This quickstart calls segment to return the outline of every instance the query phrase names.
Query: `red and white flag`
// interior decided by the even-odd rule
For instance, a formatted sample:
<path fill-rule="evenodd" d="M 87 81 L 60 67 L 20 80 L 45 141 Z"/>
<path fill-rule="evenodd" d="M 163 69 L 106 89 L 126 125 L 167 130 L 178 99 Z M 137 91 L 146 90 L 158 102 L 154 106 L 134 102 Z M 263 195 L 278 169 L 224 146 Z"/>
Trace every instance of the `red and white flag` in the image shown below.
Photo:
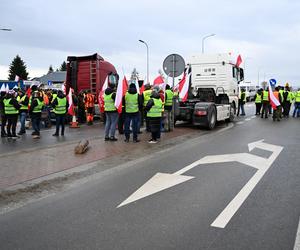
<path fill-rule="evenodd" d="M 6 92 L 6 88 L 4 82 L 1 86 L 0 92 Z"/>
<path fill-rule="evenodd" d="M 102 87 L 100 92 L 99 93 L 98 99 L 99 107 L 101 113 L 104 113 L 105 110 L 104 105 L 104 95 L 105 91 L 108 87 L 108 77 L 106 77 L 105 81 Z"/>
<path fill-rule="evenodd" d="M 242 62 L 242 60 L 241 55 L 238 55 L 236 63 L 236 66 L 239 67 Z"/>
<path fill-rule="evenodd" d="M 164 81 L 164 80 L 162 76 L 160 75 L 154 79 L 153 85 L 159 85 L 165 82 Z"/>
<path fill-rule="evenodd" d="M 125 95 L 128 88 L 128 83 L 126 78 L 125 75 L 123 79 L 122 82 L 123 83 L 119 83 L 117 89 L 115 101 L 115 106 L 117 109 L 119 114 L 120 113 L 122 112 L 122 104 L 123 96 Z"/>
<path fill-rule="evenodd" d="M 69 104 L 68 111 L 68 115 L 69 113 L 72 117 L 73 116 L 75 115 L 74 108 L 73 99 L 72 97 L 73 89 L 71 88 L 69 89 L 68 98 L 67 97 Z"/>
<path fill-rule="evenodd" d="M 278 99 L 274 96 L 272 88 L 270 82 L 268 84 L 268 90 L 269 88 L 268 94 L 269 92 L 269 97 L 270 103 L 273 109 L 276 110 L 278 106 L 280 106 L 281 105 Z"/>
<path fill-rule="evenodd" d="M 184 102 L 187 100 L 188 96 L 189 84 L 190 82 L 191 68 L 189 67 L 190 68 L 186 68 L 183 78 L 181 80 L 178 85 L 179 91 L 179 97 L 183 103 Z"/>

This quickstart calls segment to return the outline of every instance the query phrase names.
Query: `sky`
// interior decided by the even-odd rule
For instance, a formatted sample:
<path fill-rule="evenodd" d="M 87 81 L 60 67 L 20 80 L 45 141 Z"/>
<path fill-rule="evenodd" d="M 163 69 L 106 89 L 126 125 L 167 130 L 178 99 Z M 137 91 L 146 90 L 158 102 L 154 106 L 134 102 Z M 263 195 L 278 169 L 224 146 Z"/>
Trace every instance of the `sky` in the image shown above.
<path fill-rule="evenodd" d="M 300 0 L 239 0 L 212 0 L 208 1 L 196 0 L 175 1 L 169 0 L 112 0 L 108 1 L 98 0 L 68 0 L 60 1 L 24 0 L 20 1 L 0 0 L 0 28 L 12 28 L 11 32 L 0 31 L 0 80 L 7 80 L 9 64 L 18 53 L 26 63 L 29 77 L 38 77 L 46 74 L 51 64 L 56 70 L 69 55 L 78 56 L 98 53 L 115 66 L 120 76 L 124 74 L 128 77 L 135 67 L 143 80 L 146 78 L 146 46 L 137 40 L 141 39 L 146 41 L 149 47 L 150 82 L 156 77 L 165 57 L 173 53 L 180 54 L 187 61 L 190 56 L 201 53 L 203 37 L 212 33 L 216 35 L 205 39 L 204 53 L 230 53 L 234 55 L 241 55 L 245 69 L 245 80 L 255 83 L 272 78 L 283 84 L 288 82 L 292 85 L 300 85 L 299 55 L 300 47 Z"/>

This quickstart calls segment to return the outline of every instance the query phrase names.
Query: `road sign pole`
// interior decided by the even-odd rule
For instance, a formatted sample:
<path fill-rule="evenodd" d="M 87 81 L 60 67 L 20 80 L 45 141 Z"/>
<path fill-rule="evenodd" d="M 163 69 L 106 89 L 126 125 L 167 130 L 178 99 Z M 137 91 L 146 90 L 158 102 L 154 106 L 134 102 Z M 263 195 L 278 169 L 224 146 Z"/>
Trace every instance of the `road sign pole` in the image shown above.
<path fill-rule="evenodd" d="M 172 65 L 172 91 L 174 91 L 175 81 L 175 77 L 176 61 L 176 56 L 174 53 L 172 57 L 173 60 Z M 170 130 L 173 131 L 174 129 L 174 125 L 175 109 L 175 101 L 173 96 L 172 101 L 172 106 L 171 117 L 170 122 L 172 123 L 168 126 L 170 126 Z"/>

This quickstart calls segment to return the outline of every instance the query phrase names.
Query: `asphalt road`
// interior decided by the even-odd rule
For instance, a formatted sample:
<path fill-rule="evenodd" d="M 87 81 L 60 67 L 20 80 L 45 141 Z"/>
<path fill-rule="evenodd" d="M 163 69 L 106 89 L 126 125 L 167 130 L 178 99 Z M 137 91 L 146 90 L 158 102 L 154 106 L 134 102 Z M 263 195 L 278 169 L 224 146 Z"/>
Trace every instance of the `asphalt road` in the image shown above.
<path fill-rule="evenodd" d="M 120 166 L 109 172 L 98 174 L 93 180 L 37 201 L 0 216 L 0 249 L 223 249 L 294 249 L 300 212 L 300 159 L 299 155 L 300 119 L 291 119 L 273 123 L 272 121 L 249 116 L 237 121 L 233 128 L 219 133 L 214 133 L 184 142 L 172 149 L 146 156 L 142 162 L 125 167 Z M 234 154 L 241 161 L 198 164 L 181 175 L 194 177 L 179 184 L 120 207 L 117 207 L 156 174 L 161 173 L 171 174 L 181 170 L 192 163 L 207 156 L 221 155 L 221 161 L 230 158 Z M 243 202 L 239 198 L 237 203 L 241 203 L 223 228 L 212 226 L 213 222 L 257 173 L 258 169 L 267 169 L 264 175 L 259 179 Z M 281 146 L 277 147 L 264 144 L 265 149 L 255 148 L 249 153 L 248 144 L 263 139 L 266 144 Z M 144 190 L 144 195 L 163 184 L 163 179 L 158 179 L 155 185 Z M 248 160 L 251 165 L 257 164 L 257 169 L 246 164 Z M 267 158 L 271 159 L 269 168 L 267 168 Z M 279 155 L 273 157 L 275 150 Z M 261 159 L 257 162 L 253 159 Z"/>

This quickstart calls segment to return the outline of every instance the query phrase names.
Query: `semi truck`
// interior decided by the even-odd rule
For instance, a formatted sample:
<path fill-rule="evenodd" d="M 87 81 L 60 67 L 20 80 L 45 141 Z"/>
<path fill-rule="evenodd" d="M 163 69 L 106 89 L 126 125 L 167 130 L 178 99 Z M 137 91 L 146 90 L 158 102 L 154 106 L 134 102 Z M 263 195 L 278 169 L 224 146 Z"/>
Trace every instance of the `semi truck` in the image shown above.
<path fill-rule="evenodd" d="M 117 83 L 118 79 L 118 75 L 116 70 L 114 66 L 98 54 L 96 52 L 95 54 L 86 56 L 69 56 L 67 59 L 67 64 L 66 87 L 66 93 L 68 93 L 71 87 L 76 95 L 81 91 L 86 90 L 91 90 L 91 93 L 98 96 L 105 81 L 106 77 L 109 77 L 109 82 Z"/>
<path fill-rule="evenodd" d="M 179 99 L 175 105 L 175 122 L 179 120 L 187 121 L 193 124 L 205 127 L 212 130 L 215 126 L 217 121 L 233 121 L 238 108 L 238 89 L 239 83 L 243 81 L 244 77 L 244 73 L 242 68 L 236 66 L 232 59 L 231 54 L 215 54 L 211 55 L 207 54 L 196 55 L 191 57 L 188 61 L 187 66 L 187 71 L 191 71 L 187 79 L 189 82 L 189 89 L 187 101 L 183 102 Z"/>

